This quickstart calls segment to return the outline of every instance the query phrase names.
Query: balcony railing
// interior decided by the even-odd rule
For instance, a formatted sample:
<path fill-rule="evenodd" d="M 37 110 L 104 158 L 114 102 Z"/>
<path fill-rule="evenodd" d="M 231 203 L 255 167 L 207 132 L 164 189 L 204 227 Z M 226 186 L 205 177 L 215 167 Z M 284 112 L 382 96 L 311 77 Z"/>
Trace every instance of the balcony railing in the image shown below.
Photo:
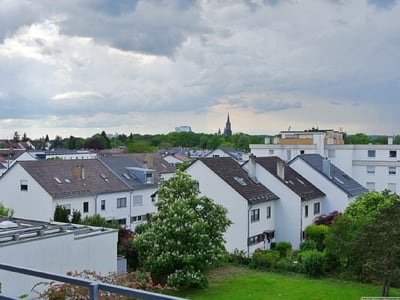
<path fill-rule="evenodd" d="M 0 264 L 0 270 L 4 270 L 16 273 L 33 276 L 51 280 L 56 281 L 67 283 L 88 288 L 90 292 L 90 300 L 98 300 L 98 291 L 104 291 L 126 296 L 130 297 L 134 297 L 138 299 L 153 300 L 182 300 L 183 298 L 172 296 L 151 292 L 119 286 L 104 283 L 90 280 L 77 278 L 64 275 L 60 275 L 47 272 L 40 271 L 32 269 L 20 267 L 4 264 Z M 16 300 L 21 299 L 16 297 L 12 297 L 0 294 L 0 300 L 7 299 L 11 299 Z"/>

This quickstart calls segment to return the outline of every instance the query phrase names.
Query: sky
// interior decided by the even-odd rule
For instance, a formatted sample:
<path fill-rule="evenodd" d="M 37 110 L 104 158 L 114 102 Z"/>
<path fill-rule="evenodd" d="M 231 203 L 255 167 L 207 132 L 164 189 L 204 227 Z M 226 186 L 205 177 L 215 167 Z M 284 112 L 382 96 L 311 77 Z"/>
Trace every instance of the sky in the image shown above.
<path fill-rule="evenodd" d="M 65 1 L 43 0 L 0 0 L 0 138 L 12 138 L 15 131 L 33 138 L 62 136 L 88 137 L 104 130 L 108 134 L 152 134 L 173 132 L 177 126 L 190 126 L 195 133 L 216 133 L 219 129 L 223 131 L 229 113 L 233 133 L 264 134 L 277 134 L 282 130 L 304 130 L 312 128 L 341 130 L 350 134 L 358 133 L 391 135 L 400 133 L 400 0 L 201 0 L 197 1 L 151 0 L 71 0 Z"/>

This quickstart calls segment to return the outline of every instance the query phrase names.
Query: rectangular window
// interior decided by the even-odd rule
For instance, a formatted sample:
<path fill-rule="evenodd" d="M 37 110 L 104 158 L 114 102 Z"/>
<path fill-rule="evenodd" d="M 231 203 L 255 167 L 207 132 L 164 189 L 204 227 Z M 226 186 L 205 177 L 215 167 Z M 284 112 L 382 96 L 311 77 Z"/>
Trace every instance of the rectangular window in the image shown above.
<path fill-rule="evenodd" d="M 390 150 L 389 153 L 389 157 L 392 158 L 396 158 L 397 156 L 397 151 L 395 150 Z"/>
<path fill-rule="evenodd" d="M 248 241 L 248 245 L 252 245 L 257 244 L 263 242 L 265 238 L 264 234 L 261 234 L 257 235 L 249 237 Z"/>
<path fill-rule="evenodd" d="M 267 219 L 271 218 L 271 206 L 268 206 L 267 208 L 266 215 Z"/>
<path fill-rule="evenodd" d="M 117 208 L 122 208 L 127 206 L 126 199 L 127 201 L 126 197 L 122 197 L 124 198 L 117 198 Z"/>
<path fill-rule="evenodd" d="M 371 158 L 375 158 L 376 156 L 376 151 L 374 150 L 368 150 L 368 157 Z"/>
<path fill-rule="evenodd" d="M 126 225 L 126 219 L 125 218 L 123 219 L 118 219 L 119 226 L 120 225 Z"/>
<path fill-rule="evenodd" d="M 20 190 L 23 191 L 28 191 L 28 181 L 26 180 L 20 180 Z"/>
<path fill-rule="evenodd" d="M 375 174 L 375 166 L 367 166 L 367 174 Z"/>
<path fill-rule="evenodd" d="M 395 175 L 396 173 L 396 167 L 389 167 L 388 170 L 388 174 L 391 175 Z"/>
<path fill-rule="evenodd" d="M 397 183 L 388 183 L 388 188 L 391 192 L 396 193 L 396 187 L 397 189 L 396 184 Z"/>
<path fill-rule="evenodd" d="M 307 218 L 309 214 L 308 209 L 308 205 L 305 205 L 304 210 L 304 214 L 305 218 Z"/>
<path fill-rule="evenodd" d="M 274 154 L 274 150 L 273 149 L 269 149 L 269 154 L 272 155 Z"/>
<path fill-rule="evenodd" d="M 139 195 L 137 196 L 133 196 L 133 206 L 143 206 L 143 195 Z"/>
<path fill-rule="evenodd" d="M 320 213 L 320 202 L 316 202 L 318 203 L 314 203 L 314 215 L 315 215 Z"/>
<path fill-rule="evenodd" d="M 89 211 L 89 202 L 83 202 L 83 211 L 84 213 L 88 213 Z"/>
<path fill-rule="evenodd" d="M 305 154 L 305 150 L 300 150 L 300 154 L 303 155 L 301 154 Z"/>
<path fill-rule="evenodd" d="M 131 217 L 131 223 L 138 222 L 142 221 L 142 216 L 140 215 L 136 216 Z"/>
<path fill-rule="evenodd" d="M 370 191 L 374 191 L 375 189 L 375 182 L 367 182 L 366 184 L 366 188 Z"/>
<path fill-rule="evenodd" d="M 260 217 L 260 209 L 254 209 L 252 210 L 251 211 L 251 222 L 254 222 L 259 221 Z"/>
<path fill-rule="evenodd" d="M 335 149 L 329 149 L 328 152 L 328 157 L 334 158 L 335 156 Z"/>
<path fill-rule="evenodd" d="M 106 200 L 101 200 L 101 209 L 103 212 L 106 208 Z"/>

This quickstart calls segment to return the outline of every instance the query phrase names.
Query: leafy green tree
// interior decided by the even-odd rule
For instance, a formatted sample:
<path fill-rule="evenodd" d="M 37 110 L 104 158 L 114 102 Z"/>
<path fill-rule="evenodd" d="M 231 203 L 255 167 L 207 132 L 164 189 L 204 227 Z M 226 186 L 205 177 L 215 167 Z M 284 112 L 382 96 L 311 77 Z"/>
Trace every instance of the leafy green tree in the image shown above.
<path fill-rule="evenodd" d="M 138 141 L 134 142 L 130 142 L 128 145 L 128 153 L 143 153 L 154 152 L 155 150 L 156 149 L 152 146 L 151 146 L 149 142 L 143 141 Z"/>
<path fill-rule="evenodd" d="M 389 294 L 390 285 L 400 278 L 400 230 L 400 202 L 396 202 L 390 206 L 381 208 L 374 217 L 372 222 L 368 223 L 360 232 L 356 240 L 355 247 L 359 250 L 364 271 L 371 275 L 372 278 L 378 278 L 382 283 L 382 297 L 387 297 Z"/>
<path fill-rule="evenodd" d="M 373 142 L 366 134 L 362 133 L 358 133 L 354 135 L 346 135 L 344 138 L 345 145 L 346 144 L 368 144 Z"/>
<path fill-rule="evenodd" d="M 381 192 L 371 191 L 363 194 L 357 197 L 355 201 L 349 204 L 344 213 L 356 220 L 363 220 L 367 221 L 371 219 L 378 213 L 380 209 L 390 206 L 399 200 L 399 196 L 393 193 L 389 190 L 385 190 Z"/>
<path fill-rule="evenodd" d="M 54 221 L 61 222 L 69 223 L 69 215 L 68 211 L 64 206 L 58 205 L 57 205 L 54 212 Z"/>
<path fill-rule="evenodd" d="M 205 197 L 200 197 L 196 181 L 182 171 L 177 171 L 176 175 L 167 180 L 163 181 L 158 191 L 157 214 L 152 217 L 144 232 L 136 235 L 133 243 L 138 252 L 144 269 L 167 279 L 168 285 L 179 286 L 192 286 L 201 287 L 206 285 L 205 271 L 218 263 L 226 257 L 223 235 L 231 223 L 226 216 L 227 210 L 220 205 L 214 203 L 212 199 Z"/>

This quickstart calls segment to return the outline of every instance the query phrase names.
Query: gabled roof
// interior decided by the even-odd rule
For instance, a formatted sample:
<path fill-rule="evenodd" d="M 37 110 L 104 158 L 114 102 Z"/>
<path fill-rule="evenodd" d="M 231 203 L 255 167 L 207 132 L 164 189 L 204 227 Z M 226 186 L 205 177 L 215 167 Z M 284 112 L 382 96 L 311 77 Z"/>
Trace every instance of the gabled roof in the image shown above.
<path fill-rule="evenodd" d="M 143 164 L 139 162 L 131 156 L 123 155 L 125 156 L 109 156 L 99 157 L 99 160 L 103 162 L 108 168 L 112 170 L 115 175 L 117 176 L 132 188 L 136 189 L 140 189 L 158 186 L 158 178 L 156 174 L 155 170 L 148 168 L 143 168 Z M 134 175 L 134 170 L 145 172 L 145 171 L 149 171 L 154 173 L 154 180 L 152 184 L 146 184 Z"/>
<path fill-rule="evenodd" d="M 256 157 L 256 162 L 279 180 L 295 193 L 303 200 L 310 200 L 318 198 L 325 196 L 325 194 L 291 167 L 278 157 L 274 156 L 275 157 Z M 283 164 L 284 171 L 283 179 L 278 175 L 277 166 L 279 161 Z"/>
<path fill-rule="evenodd" d="M 84 159 L 82 160 L 51 160 L 23 161 L 17 162 L 27 173 L 31 175 L 46 192 L 54 198 L 65 198 L 85 196 L 91 196 L 99 194 L 108 193 L 130 191 L 129 187 L 115 175 L 97 159 Z"/>
<path fill-rule="evenodd" d="M 345 192 L 350 196 L 357 196 L 365 192 L 368 192 L 368 190 L 351 177 L 341 170 L 328 160 L 323 158 L 320 154 L 303 154 L 296 157 L 292 160 L 301 159 L 317 171 L 326 178 Z M 291 163 L 289 161 L 289 166 Z"/>
<path fill-rule="evenodd" d="M 261 203 L 267 201 L 279 199 L 280 198 L 265 187 L 265 186 L 258 182 L 253 181 L 237 162 L 230 157 L 215 157 L 213 158 L 202 158 L 198 159 L 216 174 L 235 190 L 251 204 Z"/>
<path fill-rule="evenodd" d="M 113 154 L 112 157 L 130 157 L 135 160 L 138 164 L 138 166 L 147 168 L 155 170 L 157 179 L 163 174 L 171 174 L 175 173 L 176 169 L 163 159 L 163 157 L 158 153 L 130 153 L 128 154 Z"/>

